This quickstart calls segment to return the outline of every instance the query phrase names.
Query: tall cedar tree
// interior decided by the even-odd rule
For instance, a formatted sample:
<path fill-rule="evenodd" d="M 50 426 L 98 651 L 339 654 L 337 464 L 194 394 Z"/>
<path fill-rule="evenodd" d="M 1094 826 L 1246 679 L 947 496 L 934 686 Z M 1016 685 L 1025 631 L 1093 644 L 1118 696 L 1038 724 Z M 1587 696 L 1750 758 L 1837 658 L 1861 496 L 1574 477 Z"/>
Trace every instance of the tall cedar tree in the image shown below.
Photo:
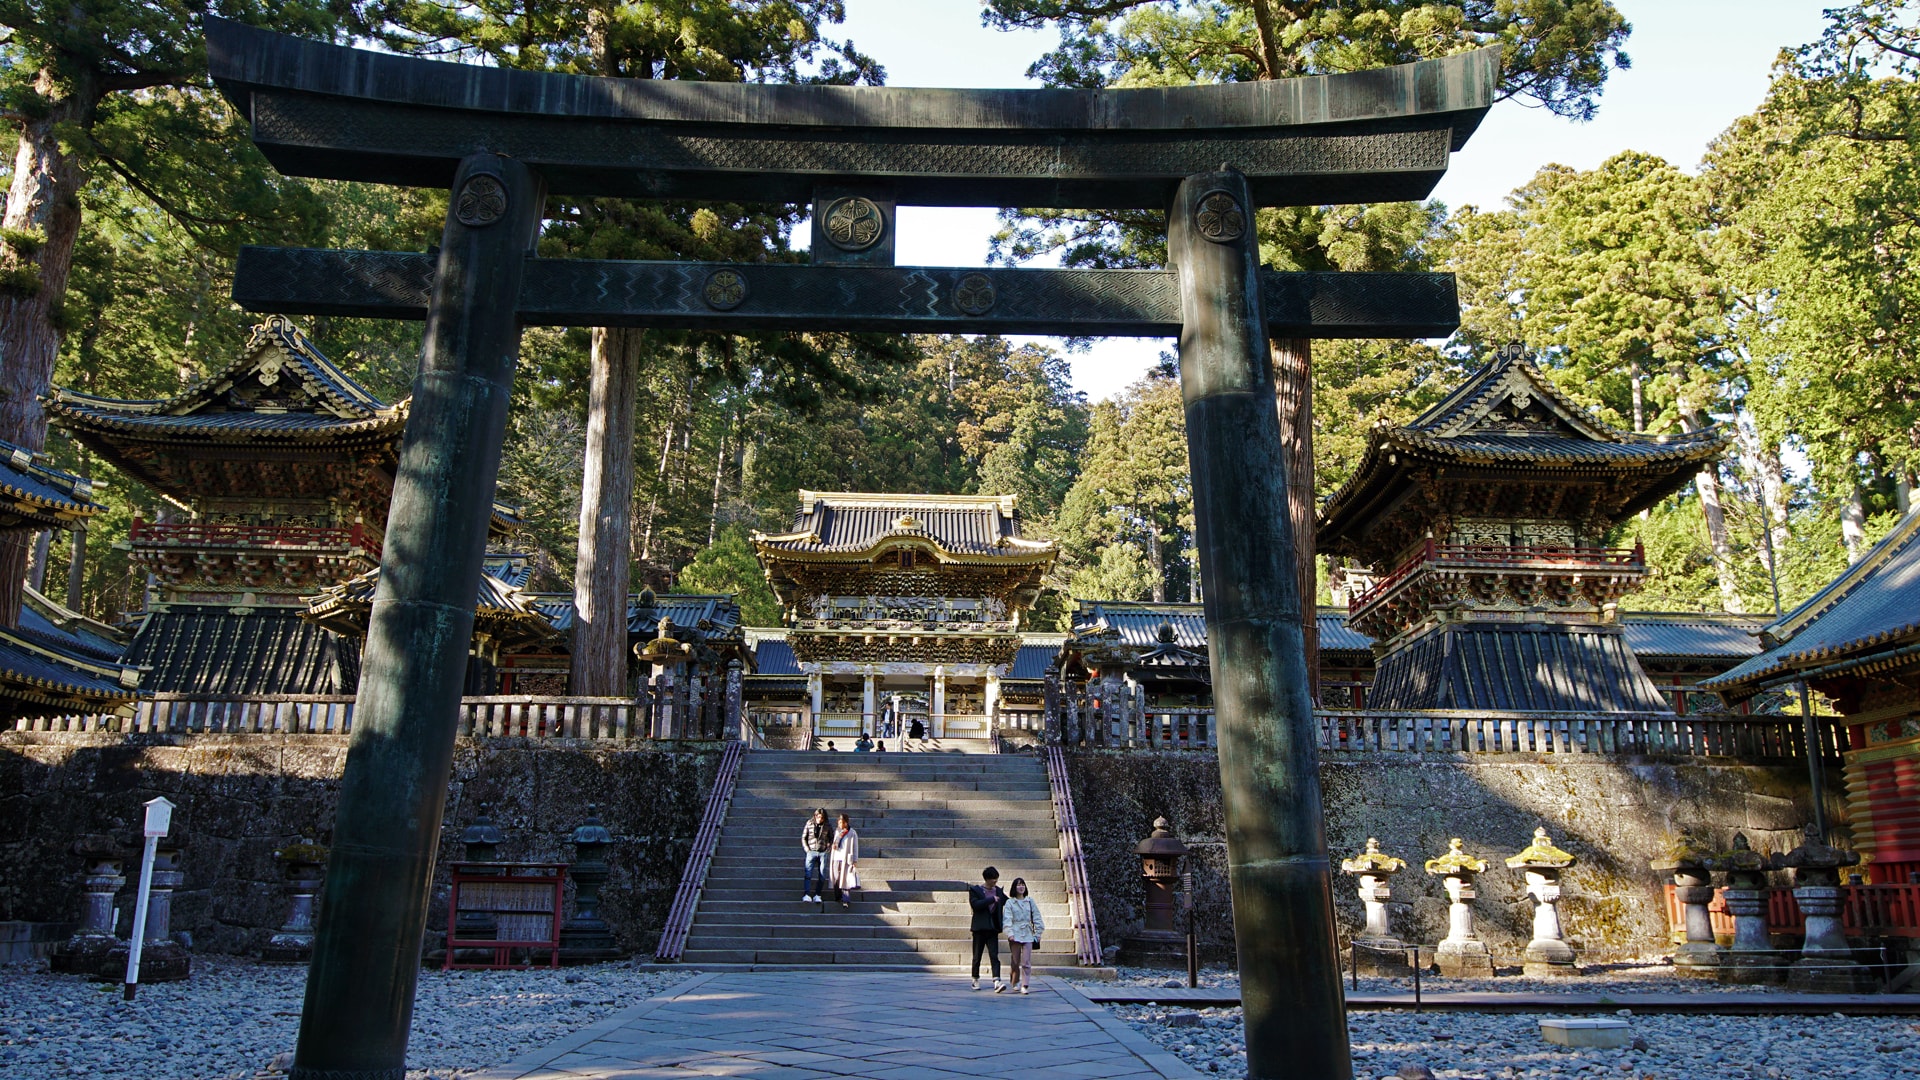
<path fill-rule="evenodd" d="M 81 192 L 91 176 L 105 172 L 152 203 L 202 243 L 226 251 L 251 234 L 308 235 L 322 213 L 303 185 L 281 181 L 247 140 L 243 126 L 207 82 L 200 16 L 205 11 L 275 29 L 319 37 L 362 26 L 354 0 L 222 0 L 193 4 L 108 0 L 50 3 L 39 0 L 0 0 L 0 24 L 6 31 L 0 65 L 0 105 L 18 138 L 5 211 L 0 217 L 0 438 L 38 451 L 45 443 L 46 421 L 39 399 L 47 393 L 68 321 L 65 302 L 82 216 Z M 0 536 L 0 624 L 17 623 L 30 534 Z"/>
<path fill-rule="evenodd" d="M 1057 26 L 1061 45 L 1034 64 L 1027 73 L 1055 86 L 1148 86 L 1278 79 L 1403 63 L 1498 44 L 1502 50 L 1501 97 L 1525 100 L 1566 116 L 1590 119 L 1609 70 L 1629 64 L 1621 48 L 1631 28 L 1608 0 L 1461 0 L 1423 3 L 1404 0 L 985 0 L 984 23 L 1002 28 Z M 1288 465 L 1289 507 L 1294 530 L 1307 655 L 1317 656 L 1314 466 L 1311 349 L 1307 338 L 1277 341 L 1273 349 L 1281 433 Z M 1040 228 L 1016 228 L 1006 249 L 1013 258 L 1046 247 L 1061 248 L 1068 263 L 1162 262 L 1160 215 L 1043 216 Z M 1347 269 L 1401 269 L 1404 263 L 1355 266 L 1322 241 L 1330 221 L 1365 217 L 1322 208 L 1287 208 L 1258 215 L 1264 257 L 1273 265 L 1298 269 L 1329 262 Z"/>
<path fill-rule="evenodd" d="M 880 81 L 884 72 L 850 46 L 821 39 L 821 26 L 845 20 L 841 0 L 668 0 L 640 5 L 609 0 L 539 0 L 454 6 L 409 0 L 387 10 L 396 27 L 386 35 L 389 44 L 412 52 L 478 55 L 500 66 L 621 78 L 723 81 Z M 644 364 L 668 351 L 730 352 L 710 335 L 668 335 L 633 329 L 596 328 L 592 332 L 571 657 L 571 692 L 580 695 L 618 695 L 626 693 L 627 598 L 631 582 L 635 407 Z M 596 199 L 554 206 L 555 225 L 541 244 L 544 251 L 602 258 L 752 261 L 788 257 L 787 231 L 799 215 L 793 206 L 676 206 Z M 819 356 L 795 356 L 803 362 L 819 362 Z"/>

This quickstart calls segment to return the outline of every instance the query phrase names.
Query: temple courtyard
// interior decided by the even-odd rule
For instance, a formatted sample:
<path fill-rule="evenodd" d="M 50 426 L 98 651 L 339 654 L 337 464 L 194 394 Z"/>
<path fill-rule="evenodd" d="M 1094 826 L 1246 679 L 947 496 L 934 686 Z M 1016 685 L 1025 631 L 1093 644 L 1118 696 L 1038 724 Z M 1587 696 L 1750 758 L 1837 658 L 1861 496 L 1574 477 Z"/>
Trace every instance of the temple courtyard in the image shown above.
<path fill-rule="evenodd" d="M 945 1080 L 964 1075 L 1054 1078 L 1245 1076 L 1239 1008 L 1181 1002 L 1168 973 L 1126 968 L 1111 982 L 1041 978 L 1032 997 L 971 991 L 963 977 L 898 972 L 697 972 L 623 963 L 557 970 L 422 972 L 407 1080 L 603 1080 L 710 1076 L 731 1078 Z M 1617 964 L 1578 981 L 1529 979 L 1427 980 L 1424 1012 L 1374 1006 L 1411 993 L 1409 980 L 1363 978 L 1348 995 L 1356 1077 L 1528 1080 L 1585 1076 L 1674 1079 L 1707 1075 L 1738 1078 L 1895 1077 L 1920 1074 L 1920 1002 L 1905 1015 L 1849 1015 L 1872 1008 L 1859 999 L 1824 998 L 1816 1005 L 1774 988 L 1749 988 L 1730 995 L 1712 980 L 1677 978 L 1667 964 Z M 141 1077 L 150 1080 L 264 1080 L 285 1075 L 302 991 L 304 967 L 209 957 L 193 980 L 143 987 L 135 1003 L 121 1003 L 117 986 L 40 972 L 34 964 L 0 967 L 0 1077 Z M 1632 1040 L 1621 1049 L 1571 1049 L 1546 1043 L 1538 1026 L 1545 1016 L 1595 1016 L 1624 1020 Z M 1201 978 L 1203 1002 L 1231 997 L 1238 985 L 1231 972 L 1210 968 Z M 1720 1010 L 1779 1010 L 1765 1016 L 1666 1011 L 1689 995 Z M 1463 1010 L 1446 1004 L 1469 994 L 1504 1011 Z M 1595 999 L 1609 999 L 1635 1008 L 1594 1010 Z M 1099 1004 L 1093 999 L 1117 997 L 1140 1002 Z"/>

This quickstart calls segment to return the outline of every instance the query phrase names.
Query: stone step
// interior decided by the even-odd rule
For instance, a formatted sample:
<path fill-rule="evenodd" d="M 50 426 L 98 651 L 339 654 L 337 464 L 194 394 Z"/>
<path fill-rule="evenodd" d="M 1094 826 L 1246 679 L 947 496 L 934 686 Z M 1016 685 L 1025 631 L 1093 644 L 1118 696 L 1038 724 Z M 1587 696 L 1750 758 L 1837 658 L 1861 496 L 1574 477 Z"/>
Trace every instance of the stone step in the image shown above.
<path fill-rule="evenodd" d="M 861 837 L 862 858 L 896 858 L 949 859 L 997 866 L 999 861 L 1039 861 L 1059 858 L 1058 835 L 1041 838 L 1030 838 L 996 843 L 997 837 L 980 838 L 977 842 L 957 843 L 958 837 Z M 760 860 L 792 860 L 797 864 L 803 857 L 797 837 L 724 837 L 716 850 L 716 859 L 737 857 Z"/>
<path fill-rule="evenodd" d="M 798 918 L 807 913 L 820 911 L 819 903 L 805 903 L 790 890 L 785 899 L 725 899 L 721 897 L 701 897 L 701 915 L 754 915 L 763 919 Z M 912 918 L 927 915 L 961 915 L 968 918 L 973 912 L 962 898 L 951 901 L 877 901 L 871 897 L 863 896 L 845 905 L 828 903 L 828 915 L 907 915 Z M 1064 903 L 1041 903 L 1041 919 L 1052 921 L 1057 916 L 1069 920 L 1068 905 Z"/>
<path fill-rule="evenodd" d="M 945 873 L 921 873 L 893 871 L 862 865 L 859 872 L 863 888 L 882 891 L 890 891 L 900 888 L 915 889 L 958 890 L 977 883 L 968 878 Z M 746 870 L 711 871 L 704 887 L 708 890 L 766 887 L 786 875 Z M 1058 892 L 1063 894 L 1066 887 L 1063 874 L 1056 868 L 1050 875 L 1044 870 L 1017 868 L 1002 868 L 1002 880 L 1009 883 L 1015 878 L 1024 879 L 1034 897 L 1042 897 Z M 791 875 L 797 878 L 802 875 L 795 870 Z"/>
<path fill-rule="evenodd" d="M 951 859 L 913 855 L 897 856 L 878 854 L 878 844 L 869 850 L 864 843 L 860 870 L 882 876 L 907 876 L 930 873 L 938 877 L 976 876 L 983 865 L 975 857 Z M 747 856 L 715 855 L 709 870 L 709 880 L 749 873 L 778 875 L 803 866 L 801 855 L 796 852 L 775 856 Z M 1013 877 L 1024 877 L 1030 882 L 1038 880 L 1061 880 L 1064 876 L 1055 852 L 1034 857 L 1007 858 L 996 864 L 1003 881 L 1010 882 Z"/>
<path fill-rule="evenodd" d="M 782 782 L 736 788 L 733 805 L 806 808 L 810 802 L 816 807 L 823 801 L 845 803 L 890 802 L 944 804 L 969 804 L 985 802 L 1051 802 L 1050 789 L 1043 785 L 1009 785 L 985 790 L 969 787 L 903 787 L 891 784 L 800 784 Z M 831 814 L 836 807 L 826 806 Z"/>
<path fill-rule="evenodd" d="M 955 929 L 965 932 L 970 925 L 970 913 L 939 915 L 908 915 L 891 912 L 860 914 L 842 913 L 836 904 L 823 913 L 818 904 L 802 904 L 801 909 L 806 914 L 790 917 L 794 919 L 805 919 L 805 923 L 789 923 L 788 916 L 771 913 L 715 913 L 702 908 L 692 924 L 697 928 L 703 927 L 716 932 L 728 927 L 745 927 L 799 925 L 815 928 L 823 926 L 914 928 L 927 929 Z"/>
<path fill-rule="evenodd" d="M 834 964 L 835 971 L 884 973 L 901 972 L 955 976 L 966 976 L 970 970 L 965 964 L 917 964 L 910 966 L 877 963 L 873 964 Z M 1064 962 L 1056 966 L 1035 965 L 1032 973 L 1037 977 L 1055 977 L 1098 980 L 1111 982 L 1117 979 L 1117 970 L 1110 967 L 1086 967 Z M 814 970 L 820 966 L 814 964 L 734 963 L 710 961 L 697 966 L 701 972 L 785 972 Z M 683 962 L 654 965 L 659 970 L 692 969 L 695 965 Z"/>
<path fill-rule="evenodd" d="M 959 947 L 953 944 L 971 942 L 971 930 L 965 925 L 952 927 L 900 926 L 881 924 L 826 923 L 821 921 L 775 924 L 751 925 L 735 924 L 694 924 L 704 929 L 703 939 L 704 947 L 718 947 L 716 943 L 723 940 L 736 943 L 731 947 L 789 947 L 765 943 L 792 939 L 843 940 L 913 943 L 945 942 L 942 948 Z M 1071 934 L 1069 928 L 1048 933 Z M 833 916 L 816 916 L 822 921 Z"/>
<path fill-rule="evenodd" d="M 893 887 L 881 888 L 862 887 L 859 891 L 862 900 L 871 903 L 933 903 L 950 896 L 954 904 L 962 910 L 967 910 L 965 895 L 967 883 L 957 881 L 950 883 L 903 882 L 887 883 Z M 798 903 L 799 884 L 763 885 L 748 886 L 710 884 L 703 892 L 703 900 L 774 901 L 788 898 Z M 1063 886 L 1057 894 L 1051 894 L 1043 888 L 1034 890 L 1035 899 L 1045 903 L 1065 902 L 1065 890 Z"/>
<path fill-rule="evenodd" d="M 781 964 L 807 966 L 852 965 L 946 966 L 964 970 L 972 952 L 891 952 L 874 950 L 772 949 L 744 949 L 696 948 L 690 943 L 680 959 L 682 964 L 702 966 L 727 963 L 744 964 Z M 1034 963 L 1036 969 L 1042 966 L 1069 966 L 1076 960 L 1071 951 L 1064 953 L 1036 953 Z M 1001 953 L 1004 976 L 1007 956 L 1003 947 Z M 983 957 L 983 978 L 988 969 Z"/>

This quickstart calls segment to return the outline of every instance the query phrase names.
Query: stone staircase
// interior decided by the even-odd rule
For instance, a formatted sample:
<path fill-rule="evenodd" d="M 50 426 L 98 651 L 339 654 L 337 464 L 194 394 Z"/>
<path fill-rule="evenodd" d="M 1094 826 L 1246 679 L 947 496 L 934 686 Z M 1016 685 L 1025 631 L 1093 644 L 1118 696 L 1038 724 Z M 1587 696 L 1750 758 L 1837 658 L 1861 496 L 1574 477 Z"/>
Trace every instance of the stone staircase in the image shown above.
<path fill-rule="evenodd" d="M 1024 877 L 1049 927 L 1033 966 L 1079 971 L 1048 781 L 1043 764 L 1033 756 L 950 753 L 838 753 L 755 750 L 746 757 L 680 962 L 704 968 L 850 966 L 879 969 L 964 970 L 971 958 L 967 890 L 987 864 L 999 868 L 1003 888 Z M 803 903 L 800 828 L 813 808 L 849 814 L 861 838 L 861 889 L 852 905 Z"/>

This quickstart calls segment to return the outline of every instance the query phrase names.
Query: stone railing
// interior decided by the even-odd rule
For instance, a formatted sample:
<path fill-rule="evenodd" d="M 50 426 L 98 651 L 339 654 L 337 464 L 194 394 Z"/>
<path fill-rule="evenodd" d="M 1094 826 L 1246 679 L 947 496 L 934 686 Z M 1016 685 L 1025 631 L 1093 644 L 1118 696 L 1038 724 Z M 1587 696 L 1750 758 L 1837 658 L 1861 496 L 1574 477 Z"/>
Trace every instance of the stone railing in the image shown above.
<path fill-rule="evenodd" d="M 463 697 L 458 711 L 458 736 L 476 738 L 555 738 L 600 740 L 735 741 L 748 730 L 738 706 L 738 695 L 697 695 L 697 687 L 656 684 L 645 698 L 508 695 Z M 139 699 L 128 715 L 73 715 L 15 720 L 13 730 L 47 732 L 107 732 L 129 734 L 210 734 L 349 735 L 352 727 L 356 699 L 349 696 L 295 695 L 225 695 L 156 694 Z"/>
<path fill-rule="evenodd" d="M 1719 757 L 1747 760 L 1804 760 L 1805 744 L 1799 719 L 1785 716 L 1680 716 L 1664 713 L 1577 713 L 1444 710 L 1405 711 L 1321 709 L 1315 711 L 1319 749 L 1326 753 L 1399 754 L 1588 754 Z M 1059 745 L 1114 748 L 1212 749 L 1218 745 L 1212 709 L 1105 708 L 1071 700 L 1046 723 L 1045 741 Z M 1838 734 L 1823 726 L 1822 757 L 1839 761 Z"/>

